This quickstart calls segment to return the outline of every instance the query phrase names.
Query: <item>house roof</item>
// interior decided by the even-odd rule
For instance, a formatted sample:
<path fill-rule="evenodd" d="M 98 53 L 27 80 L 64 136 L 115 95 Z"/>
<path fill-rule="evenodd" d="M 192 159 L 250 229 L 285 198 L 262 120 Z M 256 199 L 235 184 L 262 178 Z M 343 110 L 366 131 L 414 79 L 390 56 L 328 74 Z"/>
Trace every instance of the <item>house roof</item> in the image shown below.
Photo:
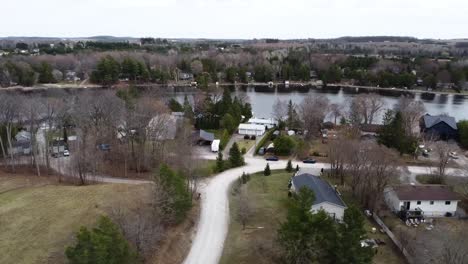
<path fill-rule="evenodd" d="M 202 139 L 206 141 L 213 141 L 214 139 L 215 138 L 213 133 L 208 132 L 204 130 L 200 130 L 200 134 L 199 135 L 200 139 Z"/>
<path fill-rule="evenodd" d="M 428 114 L 427 114 L 423 116 L 424 124 L 426 128 L 430 128 L 442 122 L 446 123 L 447 125 L 456 130 L 457 130 L 457 126 L 456 121 L 454 117 L 442 115 L 436 116 L 432 116 Z"/>
<path fill-rule="evenodd" d="M 239 129 L 254 130 L 258 130 L 263 131 L 265 130 L 265 126 L 264 125 L 250 124 L 246 124 L 242 123 L 244 124 L 239 124 Z"/>
<path fill-rule="evenodd" d="M 254 123 L 261 124 L 265 124 L 269 125 L 267 124 L 275 125 L 277 123 L 274 119 L 270 118 L 269 119 L 263 118 L 257 118 L 253 117 L 255 118 L 250 118 L 248 121 L 248 123 L 252 123 L 256 124 Z"/>
<path fill-rule="evenodd" d="M 303 187 L 307 187 L 313 191 L 315 195 L 315 199 L 313 205 L 319 204 L 325 202 L 326 202 L 340 206 L 347 207 L 339 195 L 333 187 L 327 182 L 320 177 L 316 176 L 306 173 L 293 177 L 292 181 L 295 187 L 299 189 Z"/>
<path fill-rule="evenodd" d="M 446 201 L 449 200 L 460 200 L 459 195 L 452 191 L 448 186 L 442 185 L 400 185 L 392 187 L 396 194 L 399 200 L 431 200 L 429 201 L 440 200 Z"/>

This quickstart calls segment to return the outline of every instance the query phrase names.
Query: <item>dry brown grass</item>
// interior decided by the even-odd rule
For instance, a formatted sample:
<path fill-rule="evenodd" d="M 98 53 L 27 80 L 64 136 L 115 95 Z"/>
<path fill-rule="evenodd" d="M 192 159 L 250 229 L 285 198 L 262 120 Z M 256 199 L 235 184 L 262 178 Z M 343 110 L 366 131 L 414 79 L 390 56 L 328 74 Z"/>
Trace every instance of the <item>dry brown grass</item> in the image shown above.
<path fill-rule="evenodd" d="M 130 206 L 136 198 L 141 198 L 148 188 L 144 185 L 134 185 L 104 184 L 80 187 L 67 185 L 59 185 L 51 178 L 41 178 L 34 176 L 14 176 L 3 173 L 0 179 L 0 216 L 1 231 L 0 236 L 0 263 L 65 263 L 64 249 L 73 242 L 74 234 L 82 225 L 89 226 L 94 224 L 100 214 L 105 214 L 107 210 L 118 202 Z"/>

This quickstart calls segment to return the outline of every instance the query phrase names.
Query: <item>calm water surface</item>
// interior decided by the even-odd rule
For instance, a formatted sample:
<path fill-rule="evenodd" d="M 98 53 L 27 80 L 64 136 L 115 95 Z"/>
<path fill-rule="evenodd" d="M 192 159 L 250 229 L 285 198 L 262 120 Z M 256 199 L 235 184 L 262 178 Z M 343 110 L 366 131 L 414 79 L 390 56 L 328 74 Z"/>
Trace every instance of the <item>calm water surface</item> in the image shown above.
<path fill-rule="evenodd" d="M 231 88 L 233 95 L 246 96 L 248 97 L 252 105 L 254 116 L 259 117 L 271 117 L 272 109 L 275 102 L 278 98 L 282 100 L 292 100 L 293 103 L 298 104 L 302 102 L 303 98 L 309 95 L 324 95 L 333 103 L 344 105 L 348 106 L 351 99 L 357 95 L 363 93 L 369 93 L 370 90 L 342 88 L 336 87 L 330 88 L 321 88 L 301 87 L 291 88 L 245 87 L 241 87 L 235 88 Z M 434 115 L 446 113 L 456 118 L 457 120 L 468 119 L 468 96 L 452 94 L 448 95 L 421 93 L 414 94 L 388 90 L 390 91 L 372 91 L 378 93 L 383 96 L 386 109 L 394 108 L 398 101 L 399 97 L 405 95 L 410 96 L 416 100 L 420 100 L 424 103 L 427 113 Z M 194 92 L 175 90 L 174 94 L 179 100 L 183 99 L 184 95 L 192 96 Z M 383 115 L 383 111 L 379 118 L 379 123 Z"/>

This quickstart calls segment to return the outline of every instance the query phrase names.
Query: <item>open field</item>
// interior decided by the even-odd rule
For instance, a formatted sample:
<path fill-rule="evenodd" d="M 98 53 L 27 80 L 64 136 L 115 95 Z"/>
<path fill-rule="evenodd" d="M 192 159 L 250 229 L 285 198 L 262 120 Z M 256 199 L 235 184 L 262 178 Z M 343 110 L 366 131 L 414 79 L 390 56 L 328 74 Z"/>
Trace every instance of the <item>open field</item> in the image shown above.
<path fill-rule="evenodd" d="M 0 236 L 0 263 L 64 263 L 64 249 L 73 242 L 74 234 L 82 225 L 88 226 L 93 225 L 99 216 L 118 203 L 130 205 L 145 195 L 148 186 L 140 185 L 128 185 L 106 184 L 78 187 L 74 186 L 58 185 L 49 179 L 18 176 L 1 176 L 0 181 L 0 225 L 2 229 Z"/>
<path fill-rule="evenodd" d="M 229 227 L 229 231 L 220 264 L 241 263 L 274 263 L 278 261 L 278 249 L 275 242 L 276 238 L 276 232 L 279 227 L 281 222 L 285 220 L 286 215 L 287 191 L 287 187 L 291 174 L 283 171 L 273 171 L 271 176 L 266 177 L 261 173 L 252 175 L 251 179 L 246 186 L 248 191 L 249 199 L 252 203 L 254 209 L 254 213 L 245 230 L 242 230 L 242 226 L 236 219 L 236 211 L 239 206 L 239 201 L 237 195 L 230 194 L 230 204 L 232 219 Z M 373 262 L 379 264 L 396 264 L 405 263 L 401 256 L 395 249 L 391 241 L 386 235 L 378 233 L 373 235 L 371 232 L 372 227 L 379 227 L 368 219 L 365 223 L 365 227 L 368 232 L 368 236 L 372 238 L 378 238 L 386 242 L 386 245 L 380 246 Z M 344 196 L 346 202 L 348 197 Z"/>

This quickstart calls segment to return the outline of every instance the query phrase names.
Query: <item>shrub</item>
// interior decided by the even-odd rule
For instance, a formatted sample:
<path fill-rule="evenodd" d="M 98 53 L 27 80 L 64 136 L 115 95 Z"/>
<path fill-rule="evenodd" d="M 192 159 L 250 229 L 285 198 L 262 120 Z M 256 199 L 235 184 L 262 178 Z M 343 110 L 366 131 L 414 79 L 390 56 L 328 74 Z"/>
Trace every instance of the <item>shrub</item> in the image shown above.
<path fill-rule="evenodd" d="M 249 140 L 250 139 L 249 135 L 245 135 L 244 138 L 244 140 Z"/>
<path fill-rule="evenodd" d="M 253 135 L 249 138 L 252 140 L 256 140 L 256 136 L 254 135 Z"/>
<path fill-rule="evenodd" d="M 241 150 L 241 152 L 244 156 L 245 155 L 247 151 L 245 147 L 244 146 Z"/>
<path fill-rule="evenodd" d="M 275 152 L 278 155 L 290 155 L 293 151 L 295 149 L 296 143 L 293 138 L 292 138 L 289 136 L 279 136 L 274 140 Z"/>
<path fill-rule="evenodd" d="M 320 153 L 316 151 L 315 150 L 312 154 L 312 156 L 320 157 Z"/>

